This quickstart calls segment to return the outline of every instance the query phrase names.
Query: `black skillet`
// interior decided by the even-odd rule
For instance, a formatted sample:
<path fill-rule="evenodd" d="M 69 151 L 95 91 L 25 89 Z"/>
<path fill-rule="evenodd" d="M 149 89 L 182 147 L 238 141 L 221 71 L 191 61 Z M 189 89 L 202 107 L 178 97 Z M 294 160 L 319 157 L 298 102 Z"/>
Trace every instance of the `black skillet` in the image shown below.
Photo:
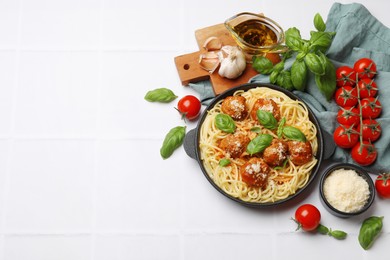
<path fill-rule="evenodd" d="M 259 208 L 267 207 L 279 205 L 295 198 L 301 194 L 306 189 L 307 189 L 316 177 L 322 164 L 323 160 L 327 159 L 333 154 L 335 147 L 332 139 L 330 142 L 327 135 L 327 142 L 324 144 L 324 134 L 329 135 L 322 132 L 318 121 L 311 109 L 307 106 L 309 113 L 309 118 L 315 125 L 317 129 L 318 150 L 315 156 L 317 158 L 318 162 L 314 168 L 306 185 L 300 189 L 294 194 L 284 199 L 274 202 L 265 203 L 247 202 L 234 197 L 228 194 L 215 184 L 206 171 L 200 157 L 199 142 L 199 138 L 201 126 L 207 115 L 207 111 L 214 107 L 219 101 L 229 96 L 233 95 L 236 91 L 241 90 L 247 91 L 247 90 L 258 87 L 265 87 L 282 92 L 292 99 L 297 100 L 304 101 L 294 94 L 276 85 L 260 83 L 248 83 L 230 89 L 213 99 L 201 116 L 196 128 L 189 131 L 186 136 L 184 142 L 184 148 L 188 156 L 198 161 L 198 163 L 204 175 L 207 179 L 214 187 L 218 191 L 228 198 L 233 200 L 245 206 Z"/>

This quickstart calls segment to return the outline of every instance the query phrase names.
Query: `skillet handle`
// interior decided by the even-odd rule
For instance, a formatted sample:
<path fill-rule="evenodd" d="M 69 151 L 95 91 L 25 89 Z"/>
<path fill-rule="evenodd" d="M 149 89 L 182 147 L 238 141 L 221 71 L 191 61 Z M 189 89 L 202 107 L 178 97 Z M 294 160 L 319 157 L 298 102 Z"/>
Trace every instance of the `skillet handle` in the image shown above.
<path fill-rule="evenodd" d="M 197 128 L 193 129 L 188 132 L 187 133 L 184 139 L 183 145 L 186 153 L 191 158 L 196 160 L 197 156 L 196 155 L 196 151 L 197 147 L 196 142 L 196 129 Z"/>
<path fill-rule="evenodd" d="M 324 131 L 322 131 L 323 136 L 324 148 L 324 152 L 323 159 L 326 160 L 330 158 L 333 154 L 335 150 L 336 146 L 333 139 L 333 136 L 332 136 L 328 133 Z"/>

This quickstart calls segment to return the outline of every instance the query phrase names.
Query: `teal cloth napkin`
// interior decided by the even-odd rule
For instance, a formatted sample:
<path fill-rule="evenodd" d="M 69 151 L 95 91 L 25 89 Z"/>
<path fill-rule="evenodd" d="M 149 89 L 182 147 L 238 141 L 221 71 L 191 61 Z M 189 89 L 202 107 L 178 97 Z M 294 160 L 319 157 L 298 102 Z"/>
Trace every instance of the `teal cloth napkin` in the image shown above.
<path fill-rule="evenodd" d="M 385 26 L 370 13 L 363 5 L 355 3 L 351 4 L 346 4 L 334 3 L 329 12 L 326 23 L 328 31 L 332 31 L 336 32 L 333 42 L 327 53 L 327 55 L 332 61 L 336 67 L 343 65 L 353 66 L 354 62 L 358 59 L 364 57 L 368 57 L 373 59 L 377 65 L 378 74 L 375 80 L 378 86 L 379 99 L 382 104 L 382 112 L 380 116 L 377 120 L 381 125 L 382 129 L 382 134 L 379 140 L 374 143 L 378 151 L 378 158 L 374 164 L 366 168 L 374 173 L 390 172 L 390 29 Z M 334 101 L 328 102 L 323 95 L 319 92 L 315 83 L 314 77 L 309 77 L 307 88 L 305 92 L 295 91 L 293 92 L 303 99 L 312 110 L 318 119 L 322 129 L 332 135 L 334 130 L 337 126 L 336 115 L 339 108 Z M 215 96 L 209 81 L 195 83 L 189 86 L 199 93 L 203 102 L 206 103 Z M 354 163 L 351 158 L 349 150 L 337 148 L 331 159 L 335 161 Z M 269 83 L 269 77 L 265 75 L 257 75 L 250 80 L 251 83 Z M 291 66 L 293 60 L 286 60 L 286 68 Z"/>

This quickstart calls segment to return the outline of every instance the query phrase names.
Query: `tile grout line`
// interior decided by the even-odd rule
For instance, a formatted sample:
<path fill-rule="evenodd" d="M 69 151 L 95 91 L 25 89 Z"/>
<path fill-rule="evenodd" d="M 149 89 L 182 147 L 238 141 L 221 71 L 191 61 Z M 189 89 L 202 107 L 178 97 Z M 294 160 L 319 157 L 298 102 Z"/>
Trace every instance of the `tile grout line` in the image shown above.
<path fill-rule="evenodd" d="M 12 94 L 12 103 L 11 114 L 8 143 L 6 166 L 4 183 L 2 195 L 3 195 L 3 201 L 2 205 L 3 209 L 3 213 L 1 217 L 1 222 L 2 232 L 1 236 L 2 240 L 1 246 L 2 258 L 5 259 L 5 252 L 6 244 L 5 246 L 6 226 L 6 219 L 8 207 L 8 199 L 10 180 L 10 167 L 12 159 L 12 155 L 14 139 L 13 137 L 16 121 L 15 119 L 16 115 L 17 93 L 19 85 L 20 54 L 22 33 L 22 24 L 23 8 L 23 4 L 22 0 L 19 0 L 19 10 L 17 28 L 18 33 L 17 38 L 15 53 L 14 76 L 14 82 Z"/>

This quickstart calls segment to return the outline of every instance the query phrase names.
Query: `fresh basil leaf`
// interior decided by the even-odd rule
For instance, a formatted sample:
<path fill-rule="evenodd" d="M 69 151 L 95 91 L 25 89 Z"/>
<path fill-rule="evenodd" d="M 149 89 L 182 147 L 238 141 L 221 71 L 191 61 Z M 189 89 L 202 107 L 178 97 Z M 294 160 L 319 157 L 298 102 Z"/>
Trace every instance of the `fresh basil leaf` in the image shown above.
<path fill-rule="evenodd" d="M 160 149 L 160 155 L 161 155 L 163 159 L 165 159 L 169 158 L 178 147 L 183 143 L 185 135 L 186 127 L 184 126 L 178 126 L 173 128 L 172 128 L 165 137 L 161 148 Z"/>
<path fill-rule="evenodd" d="M 268 129 L 273 130 L 277 128 L 277 121 L 271 112 L 258 109 L 256 113 L 258 119 L 261 125 Z"/>
<path fill-rule="evenodd" d="M 215 118 L 215 123 L 217 128 L 227 133 L 234 133 L 235 129 L 236 129 L 236 125 L 234 121 L 229 115 L 225 114 L 217 114 Z"/>
<path fill-rule="evenodd" d="M 320 57 L 316 54 L 312 53 L 308 53 L 305 57 L 304 60 L 307 66 L 310 71 L 317 75 L 324 75 L 325 73 L 325 66 L 321 61 Z"/>
<path fill-rule="evenodd" d="M 252 59 L 252 68 L 256 70 L 258 72 L 266 75 L 270 74 L 273 70 L 274 65 L 273 64 L 269 59 L 263 56 L 253 56 Z"/>
<path fill-rule="evenodd" d="M 270 145 L 273 139 L 273 138 L 271 135 L 267 134 L 260 134 L 249 143 L 247 147 L 247 152 L 251 155 L 261 152 Z"/>
<path fill-rule="evenodd" d="M 253 127 L 249 130 L 256 133 L 261 133 L 262 132 L 260 127 Z"/>
<path fill-rule="evenodd" d="M 147 92 L 144 98 L 146 100 L 150 102 L 157 102 L 168 103 L 172 101 L 178 97 L 169 89 L 165 88 L 159 88 Z"/>
<path fill-rule="evenodd" d="M 221 159 L 219 162 L 219 164 L 221 167 L 225 167 L 229 165 L 230 165 L 231 161 L 229 159 L 223 158 L 225 159 Z"/>
<path fill-rule="evenodd" d="M 325 52 L 330 46 L 331 45 L 333 36 L 332 35 L 330 32 L 323 32 L 319 31 L 321 32 L 312 32 L 311 34 L 310 45 L 310 49 L 314 51 L 314 52 L 319 51 Z"/>
<path fill-rule="evenodd" d="M 314 25 L 317 30 L 321 32 L 324 32 L 326 28 L 326 24 L 325 24 L 323 19 L 319 13 L 317 13 L 314 17 Z"/>
<path fill-rule="evenodd" d="M 291 80 L 293 85 L 295 89 L 302 91 L 304 91 L 306 86 L 307 80 L 307 68 L 305 62 L 302 60 L 295 60 L 291 68 Z"/>
<path fill-rule="evenodd" d="M 280 72 L 279 71 L 275 71 L 275 69 L 270 75 L 270 83 L 275 84 L 276 84 L 278 76 L 279 76 Z"/>
<path fill-rule="evenodd" d="M 336 89 L 336 69 L 332 62 L 323 55 L 324 56 L 326 60 L 326 64 L 325 71 L 324 75 L 315 75 L 315 81 L 317 86 L 321 92 L 326 98 L 328 101 L 331 100 Z"/>
<path fill-rule="evenodd" d="M 287 164 L 288 160 L 287 158 L 283 163 L 282 166 L 278 166 L 274 167 L 274 170 L 280 170 L 285 168 Z"/>
<path fill-rule="evenodd" d="M 288 37 L 294 37 L 300 39 L 302 39 L 299 29 L 295 28 L 297 27 L 293 27 L 288 29 L 285 31 L 285 35 L 286 39 Z"/>
<path fill-rule="evenodd" d="M 294 88 L 291 78 L 291 72 L 289 71 L 284 71 L 286 70 L 282 71 L 281 71 L 278 76 L 276 81 L 277 85 L 278 85 L 288 90 L 292 91 Z"/>
<path fill-rule="evenodd" d="M 282 61 L 281 61 L 275 65 L 273 70 L 276 71 L 281 72 L 284 68 L 285 63 Z"/>
<path fill-rule="evenodd" d="M 291 140 L 295 140 L 305 142 L 306 140 L 306 138 L 304 134 L 297 128 L 290 126 L 284 126 L 282 131 L 284 136 L 289 139 Z"/>
<path fill-rule="evenodd" d="M 284 126 L 286 122 L 286 118 L 284 116 L 280 121 L 278 126 L 277 133 L 278 138 L 282 138 L 283 130 Z"/>

